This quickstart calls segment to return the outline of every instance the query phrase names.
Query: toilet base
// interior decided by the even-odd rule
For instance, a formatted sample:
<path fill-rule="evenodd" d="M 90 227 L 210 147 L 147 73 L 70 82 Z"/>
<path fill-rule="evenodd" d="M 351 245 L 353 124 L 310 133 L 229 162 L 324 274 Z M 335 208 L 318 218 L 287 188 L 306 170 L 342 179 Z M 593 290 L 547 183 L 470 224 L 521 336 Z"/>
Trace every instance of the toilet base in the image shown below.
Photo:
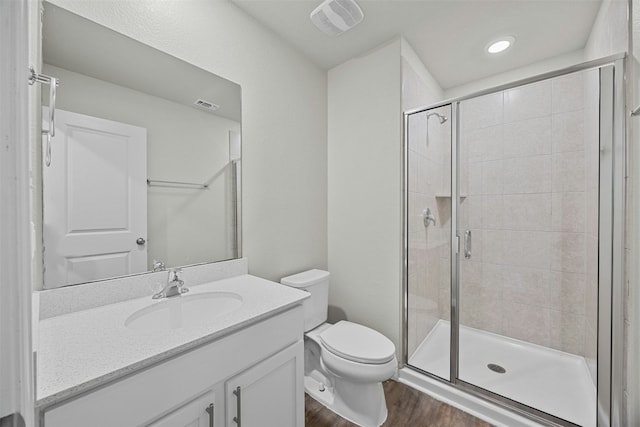
<path fill-rule="evenodd" d="M 317 375 L 306 375 L 304 379 L 305 391 L 314 399 L 333 412 L 349 421 L 362 427 L 380 427 L 387 418 L 387 410 L 382 383 L 356 383 L 343 380 L 339 378 L 332 378 L 333 384 L 326 382 Z"/>

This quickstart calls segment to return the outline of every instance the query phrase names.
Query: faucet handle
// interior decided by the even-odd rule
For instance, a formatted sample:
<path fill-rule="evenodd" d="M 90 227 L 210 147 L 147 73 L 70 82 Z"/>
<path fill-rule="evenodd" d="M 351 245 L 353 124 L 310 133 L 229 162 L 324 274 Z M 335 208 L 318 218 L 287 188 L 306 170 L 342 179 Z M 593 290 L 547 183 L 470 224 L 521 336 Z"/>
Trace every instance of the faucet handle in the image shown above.
<path fill-rule="evenodd" d="M 179 275 L 182 271 L 182 269 L 180 268 L 173 268 L 169 269 L 169 274 L 168 281 L 171 282 L 175 281 L 179 282 L 183 282 L 182 281 L 179 276 Z"/>
<path fill-rule="evenodd" d="M 153 272 L 161 271 L 165 270 L 165 265 L 162 261 L 154 259 L 153 262 Z"/>
<path fill-rule="evenodd" d="M 173 269 L 172 269 L 174 274 L 173 279 L 172 281 L 176 282 L 176 287 L 179 294 L 183 294 L 184 293 L 189 292 L 189 288 L 188 288 L 184 286 L 184 282 L 180 277 L 180 273 L 182 272 L 182 268 L 175 268 Z"/>
<path fill-rule="evenodd" d="M 184 281 L 180 279 L 179 273 L 183 270 L 180 268 L 172 268 L 168 270 L 168 274 L 167 283 L 161 291 L 157 293 L 152 296 L 153 299 L 167 298 L 182 294 L 187 292 L 190 290 L 184 286 Z"/>

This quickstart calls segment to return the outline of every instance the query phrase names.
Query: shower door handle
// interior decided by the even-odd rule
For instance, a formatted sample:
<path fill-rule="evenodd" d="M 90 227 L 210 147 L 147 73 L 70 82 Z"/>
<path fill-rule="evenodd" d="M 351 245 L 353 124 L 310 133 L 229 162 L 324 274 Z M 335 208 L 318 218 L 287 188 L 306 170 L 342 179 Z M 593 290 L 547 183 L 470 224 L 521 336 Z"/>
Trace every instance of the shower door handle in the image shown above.
<path fill-rule="evenodd" d="M 465 230 L 464 237 L 464 255 L 465 259 L 471 259 L 472 251 L 472 239 L 471 230 Z"/>

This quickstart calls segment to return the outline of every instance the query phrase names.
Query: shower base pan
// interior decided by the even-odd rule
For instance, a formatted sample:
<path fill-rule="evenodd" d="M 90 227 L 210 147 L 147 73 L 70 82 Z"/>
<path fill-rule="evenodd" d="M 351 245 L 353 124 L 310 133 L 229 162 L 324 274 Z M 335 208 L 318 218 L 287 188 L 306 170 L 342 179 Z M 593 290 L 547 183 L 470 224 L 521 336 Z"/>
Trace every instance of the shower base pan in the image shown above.
<path fill-rule="evenodd" d="M 459 379 L 555 416 L 585 427 L 596 427 L 596 389 L 585 360 L 583 357 L 464 326 L 460 326 L 460 348 Z M 449 321 L 439 320 L 429 334 L 409 359 L 409 365 L 449 380 L 449 360 L 450 326 Z"/>

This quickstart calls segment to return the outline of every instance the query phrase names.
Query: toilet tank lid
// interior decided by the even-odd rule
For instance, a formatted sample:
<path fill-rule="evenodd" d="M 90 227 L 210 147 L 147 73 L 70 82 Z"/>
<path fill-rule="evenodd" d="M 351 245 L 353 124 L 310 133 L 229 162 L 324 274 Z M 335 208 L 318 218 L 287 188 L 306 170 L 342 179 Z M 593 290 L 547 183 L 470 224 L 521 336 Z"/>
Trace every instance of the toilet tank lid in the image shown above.
<path fill-rule="evenodd" d="M 303 287 L 310 286 L 327 279 L 329 277 L 330 273 L 327 271 L 316 269 L 305 271 L 300 273 L 285 277 L 281 279 L 281 284 L 282 284 L 294 287 Z"/>

